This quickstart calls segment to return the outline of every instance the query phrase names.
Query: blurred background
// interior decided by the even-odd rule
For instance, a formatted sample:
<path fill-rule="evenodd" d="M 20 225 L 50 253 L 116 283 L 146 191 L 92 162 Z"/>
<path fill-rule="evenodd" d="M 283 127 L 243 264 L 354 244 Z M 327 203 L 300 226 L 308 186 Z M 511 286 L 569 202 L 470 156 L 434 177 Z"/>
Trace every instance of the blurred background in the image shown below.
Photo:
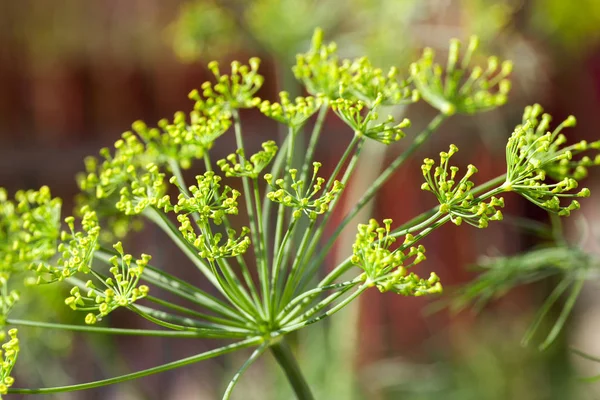
<path fill-rule="evenodd" d="M 111 144 L 139 118 L 151 125 L 179 110 L 191 110 L 187 94 L 208 78 L 206 63 L 214 59 L 225 61 L 260 56 L 266 83 L 259 95 L 272 101 L 283 88 L 295 95 L 303 92 L 290 71 L 296 53 L 307 50 L 314 27 L 322 27 L 327 41 L 337 41 L 341 57 L 369 56 L 376 66 L 397 66 L 403 72 L 427 45 L 444 55 L 449 39 L 480 35 L 483 52 L 514 60 L 513 89 L 506 107 L 472 117 L 455 117 L 391 180 L 371 207 L 372 216 L 404 221 L 434 205 L 431 198 L 418 190 L 421 184 L 420 161 L 453 143 L 461 147 L 461 162 L 478 165 L 481 182 L 504 172 L 504 144 L 527 104 L 538 102 L 559 121 L 572 113 L 578 118 L 578 127 L 568 132 L 570 140 L 597 139 L 600 122 L 600 1 L 594 0 L 566 1 L 562 0 L 498 1 L 474 0 L 203 0 L 106 0 L 100 1 L 0 0 L 0 185 L 10 191 L 49 185 L 54 195 L 65 199 L 64 214 L 70 213 L 77 190 L 74 175 L 83 169 L 83 158 Z M 560 340 L 545 353 L 518 343 L 553 284 L 544 281 L 514 290 L 479 313 L 432 311 L 432 301 L 371 292 L 329 321 L 309 327 L 293 337 L 303 370 L 318 399 L 594 399 L 600 397 L 599 387 L 576 380 L 600 372 L 598 364 L 582 362 L 568 354 L 569 344 L 600 355 L 600 342 L 593 336 L 600 326 L 595 289 L 587 286 Z M 21 328 L 23 348 L 17 368 L 17 387 L 41 387 L 83 382 L 154 366 L 214 347 L 209 341 L 93 337 Z M 537 238 L 500 223 L 481 234 L 476 228 L 447 226 L 427 241 L 428 261 L 419 267 L 436 271 L 447 289 L 464 283 L 476 276 L 470 267 L 481 255 L 512 254 L 536 244 Z M 216 399 L 246 356 L 245 352 L 116 386 L 40 399 Z M 243 377 L 233 397 L 237 399 L 292 399 L 292 394 L 269 354 Z M 177 265 L 174 249 L 164 246 L 161 234 L 148 229 L 134 239 L 132 252 L 153 250 L 154 262 L 191 281 L 199 279 L 192 269 Z M 81 319 L 66 307 L 63 311 L 50 307 L 53 298 L 62 303 L 60 289 L 50 288 L 24 302 L 16 312 L 34 319 L 79 323 Z M 383 164 L 403 149 L 402 143 L 387 150 L 374 146 L 365 150 L 369 156 L 349 195 L 359 196 Z M 333 117 L 328 119 L 317 160 L 336 159 L 344 149 L 339 137 L 350 138 L 350 132 Z M 277 127 L 253 111 L 242 115 L 248 142 L 256 144 L 277 136 Z M 428 122 L 435 112 L 423 102 L 393 111 L 413 121 L 412 135 Z M 516 197 L 510 197 L 507 212 L 547 222 L 545 216 Z M 600 219 L 600 206 L 594 196 L 582 204 L 592 230 Z M 127 313 L 115 313 L 110 323 L 123 327 L 142 327 L 146 324 Z M 353 227 L 328 260 L 329 265 L 347 254 L 355 233 Z M 225 140 L 215 149 L 216 157 L 230 153 Z M 591 236 L 584 249 L 598 252 L 598 241 Z M 593 172 L 586 186 L 598 187 L 599 174 Z M 202 171 L 198 165 L 189 175 Z"/>

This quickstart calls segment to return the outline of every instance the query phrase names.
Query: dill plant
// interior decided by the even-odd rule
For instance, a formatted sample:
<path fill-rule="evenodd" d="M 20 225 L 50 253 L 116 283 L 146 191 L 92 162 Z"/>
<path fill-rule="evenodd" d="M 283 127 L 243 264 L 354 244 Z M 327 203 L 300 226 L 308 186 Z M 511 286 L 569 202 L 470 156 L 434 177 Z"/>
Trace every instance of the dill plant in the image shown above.
<path fill-rule="evenodd" d="M 162 120 L 153 128 L 138 120 L 111 148 L 85 160 L 86 171 L 78 177 L 81 207 L 61 225 L 61 200 L 52 196 L 48 188 L 17 192 L 12 199 L 0 188 L 0 218 L 1 325 L 11 327 L 0 367 L 0 393 L 55 393 L 93 388 L 151 375 L 250 347 L 252 353 L 232 378 L 222 398 L 227 399 L 245 370 L 267 350 L 275 356 L 299 399 L 314 398 L 284 337 L 288 334 L 329 317 L 370 289 L 414 297 L 441 293 L 443 287 L 435 272 L 420 275 L 413 271 L 427 256 L 421 240 L 446 223 L 486 228 L 490 222 L 503 220 L 504 194 L 514 192 L 556 216 L 567 216 L 579 207 L 578 199 L 590 196 L 590 190 L 577 188 L 590 166 L 600 164 L 600 159 L 583 153 L 600 149 L 600 142 L 568 144 L 562 129 L 576 125 L 573 116 L 551 129 L 551 117 L 538 105 L 528 106 L 506 145 L 507 173 L 477 186 L 473 180 L 478 170 L 472 164 L 462 171 L 451 162 L 458 149 L 454 144 L 439 154 L 439 161 L 427 157 L 422 164 L 423 181 L 421 189 L 432 193 L 439 205 L 400 226 L 389 219 L 359 224 L 351 255 L 329 271 L 323 271 L 324 258 L 350 220 L 373 198 L 394 172 L 454 114 L 478 114 L 506 103 L 512 64 L 490 56 L 482 67 L 476 54 L 478 40 L 472 37 L 462 50 L 459 40 L 451 40 L 446 64 L 436 62 L 434 52 L 428 48 L 403 76 L 396 67 L 384 72 L 366 58 L 339 60 L 335 43 L 324 44 L 321 30 L 316 30 L 310 50 L 298 56 L 293 72 L 308 94 L 293 99 L 283 91 L 276 103 L 256 97 L 263 82 L 256 57 L 245 64 L 235 61 L 226 74 L 215 61 L 207 65 L 215 78 L 188 95 L 194 104 L 191 112 L 177 112 L 172 120 Z M 13 388 L 11 373 L 19 354 L 17 328 L 37 327 L 103 334 L 225 339 L 231 343 L 206 352 L 141 371 L 88 383 L 44 388 Z M 354 171 L 366 140 L 390 146 L 404 137 L 411 121 L 380 115 L 386 106 L 414 103 L 423 99 L 439 112 L 380 175 L 327 239 L 324 231 Z M 218 293 L 214 295 L 154 266 L 150 254 L 129 255 L 121 240 L 144 220 L 158 226 Z M 81 313 L 82 325 L 10 319 L 9 313 L 20 295 L 10 288 L 15 279 L 25 279 L 29 285 L 66 284 L 72 287 L 62 306 Z M 322 174 L 322 163 L 314 159 L 326 116 L 332 112 L 349 127 L 351 140 L 329 176 Z M 240 109 L 255 108 L 288 129 L 284 141 L 268 140 L 254 155 L 246 152 Z M 157 325 L 157 330 L 125 329 L 99 325 L 116 308 L 124 308 Z M 221 161 L 211 159 L 211 148 L 225 133 L 235 135 L 236 149 Z M 155 286 L 195 305 L 194 309 L 153 297 Z M 182 171 L 197 161 L 203 162 L 205 172 L 185 183 Z M 246 214 L 247 226 L 234 226 L 232 216 Z M 225 183 L 240 180 L 242 193 Z M 303 129 L 311 118 L 316 119 L 311 133 Z"/>

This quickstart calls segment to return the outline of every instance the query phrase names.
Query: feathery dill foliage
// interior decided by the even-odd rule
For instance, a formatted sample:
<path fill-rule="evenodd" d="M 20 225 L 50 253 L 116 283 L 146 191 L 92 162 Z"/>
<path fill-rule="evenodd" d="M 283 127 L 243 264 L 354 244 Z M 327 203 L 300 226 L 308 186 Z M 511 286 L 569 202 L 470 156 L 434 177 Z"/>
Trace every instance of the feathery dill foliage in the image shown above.
<path fill-rule="evenodd" d="M 504 193 L 515 192 L 551 213 L 564 217 L 580 206 L 574 198 L 589 197 L 589 189 L 576 189 L 590 166 L 600 164 L 600 159 L 582 153 L 600 148 L 599 142 L 568 145 L 561 129 L 575 125 L 572 116 L 550 132 L 550 117 L 537 105 L 526 108 L 522 123 L 507 140 L 507 174 L 479 186 L 473 181 L 477 168 L 470 164 L 463 173 L 449 162 L 458 149 L 454 144 L 439 155 L 439 164 L 430 158 L 424 159 L 422 189 L 432 193 L 440 205 L 399 227 L 390 219 L 360 224 L 350 256 L 326 274 L 321 262 L 343 229 L 414 152 L 454 113 L 474 114 L 495 108 L 507 102 L 511 64 L 490 56 L 485 67 L 478 65 L 477 40 L 472 37 L 461 57 L 459 40 L 452 40 L 446 65 L 437 63 L 430 48 L 404 74 L 396 67 L 383 71 L 365 58 L 339 60 L 335 43 L 324 44 L 322 31 L 316 30 L 310 50 L 298 56 L 293 71 L 309 95 L 293 99 L 284 91 L 276 102 L 256 97 L 265 79 L 259 74 L 259 60 L 252 57 L 247 65 L 234 61 L 226 73 L 215 61 L 208 65 L 215 79 L 190 92 L 191 112 L 176 112 L 172 120 L 163 119 L 153 128 L 138 120 L 114 145 L 85 160 L 85 172 L 76 177 L 81 191 L 77 213 L 64 219 L 67 229 L 61 232 L 61 200 L 52 197 L 48 188 L 16 193 L 13 200 L 0 188 L 0 321 L 3 326 L 20 325 L 113 334 L 230 339 L 233 343 L 171 363 L 127 375 L 65 388 L 15 389 L 9 376 L 18 354 L 17 330 L 10 329 L 1 371 L 0 393 L 50 393 L 95 387 L 157 373 L 248 347 L 256 349 L 229 384 L 223 398 L 228 398 L 242 373 L 265 351 L 271 349 L 288 376 L 299 399 L 313 398 L 284 339 L 286 334 L 333 315 L 371 287 L 411 297 L 441 293 L 440 278 L 432 271 L 426 279 L 412 271 L 427 258 L 421 240 L 447 222 L 483 228 L 503 219 Z M 423 100 L 439 111 L 437 115 L 381 174 L 321 247 L 328 222 L 353 174 L 364 143 L 369 139 L 389 146 L 404 138 L 411 121 L 382 114 L 384 107 L 409 104 Z M 121 239 L 144 222 L 157 225 L 217 292 L 216 296 L 150 264 L 151 256 L 126 254 Z M 63 305 L 82 313 L 82 326 L 11 320 L 8 315 L 19 296 L 9 289 L 16 278 L 32 285 L 68 283 L 72 288 Z M 288 135 L 282 142 L 266 141 L 258 152 L 248 156 L 239 109 L 257 108 L 263 115 L 287 127 Z M 348 144 L 343 156 L 331 166 L 329 176 L 320 172 L 325 161 L 313 160 L 329 109 L 348 127 Z M 130 330 L 99 326 L 108 314 L 121 307 L 159 326 L 157 330 Z M 210 151 L 222 135 L 234 135 L 237 147 L 224 159 L 213 161 Z M 194 306 L 168 302 L 152 296 L 155 287 L 165 290 Z M 182 169 L 200 169 L 191 185 L 185 182 Z M 295 155 L 303 155 L 298 165 Z"/>

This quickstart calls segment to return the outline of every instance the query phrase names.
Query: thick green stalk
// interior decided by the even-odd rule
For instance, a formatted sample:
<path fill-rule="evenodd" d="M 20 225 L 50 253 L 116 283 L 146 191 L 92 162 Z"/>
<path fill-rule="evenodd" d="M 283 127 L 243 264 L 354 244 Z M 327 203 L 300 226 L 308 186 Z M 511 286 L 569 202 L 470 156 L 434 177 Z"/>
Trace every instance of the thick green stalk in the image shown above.
<path fill-rule="evenodd" d="M 262 342 L 263 339 L 259 337 L 251 338 L 206 352 L 148 369 L 120 376 L 97 381 L 80 384 L 47 388 L 26 389 L 22 388 L 9 388 L 9 393 L 30 394 L 45 394 L 75 391 L 89 389 L 123 382 L 147 376 L 181 367 L 238 350 L 244 348 L 250 347 Z"/>
<path fill-rule="evenodd" d="M 269 347 L 273 355 L 283 370 L 296 395 L 298 400 L 314 400 L 312 393 L 288 344 L 282 339 Z"/>

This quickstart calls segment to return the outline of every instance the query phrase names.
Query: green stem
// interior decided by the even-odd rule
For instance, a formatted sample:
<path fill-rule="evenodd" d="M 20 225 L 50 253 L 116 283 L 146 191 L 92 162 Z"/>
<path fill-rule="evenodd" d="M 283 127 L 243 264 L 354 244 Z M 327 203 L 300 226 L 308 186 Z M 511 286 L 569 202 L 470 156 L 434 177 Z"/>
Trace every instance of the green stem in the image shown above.
<path fill-rule="evenodd" d="M 273 244 L 273 258 L 275 258 L 278 251 L 280 247 L 280 243 L 282 239 L 283 227 L 285 220 L 285 207 L 281 202 L 278 207 L 276 223 L 275 230 L 275 234 Z M 284 173 L 283 178 L 286 185 L 290 179 L 290 177 L 288 173 L 292 166 L 295 142 L 296 138 L 297 131 L 293 128 L 289 127 L 288 133 L 288 137 L 291 138 L 289 143 L 287 147 L 287 153 Z"/>
<path fill-rule="evenodd" d="M 562 329 L 574 306 L 585 283 L 585 278 L 579 278 L 575 283 L 567 300 L 558 318 L 547 337 L 544 341 L 540 346 L 540 350 L 544 350 L 548 348 L 554 341 L 562 330 Z"/>
<path fill-rule="evenodd" d="M 273 355 L 283 370 L 287 378 L 295 393 L 298 400 L 314 400 L 314 397 L 311 391 L 289 346 L 283 338 L 278 343 L 273 344 L 270 348 Z"/>
<path fill-rule="evenodd" d="M 269 272 L 266 264 L 261 261 L 262 257 L 261 242 L 259 236 L 254 208 L 252 204 L 252 194 L 248 177 L 243 176 L 242 180 L 244 192 L 244 196 L 249 222 L 252 239 L 252 243 L 259 274 L 259 279 L 261 286 L 264 310 L 266 315 L 269 309 L 268 305 L 270 300 L 269 291 Z M 241 121 L 238 111 L 234 109 L 232 113 L 234 122 L 234 128 L 237 147 L 243 150 L 244 146 L 241 128 Z M 240 162 L 243 170 L 245 165 L 245 160 L 241 157 Z"/>
<path fill-rule="evenodd" d="M 347 214 L 334 232 L 317 257 L 315 263 L 320 264 L 333 246 L 335 242 L 345 227 L 376 194 L 379 190 L 399 167 L 421 146 L 442 123 L 448 117 L 443 114 L 438 114 L 427 126 L 422 132 L 417 135 L 409 147 L 404 151 L 382 172 L 352 209 Z"/>
<path fill-rule="evenodd" d="M 282 334 L 291 332 L 320 321 L 334 314 L 339 311 L 355 299 L 366 290 L 370 287 L 367 285 L 362 285 L 350 295 L 333 307 L 322 314 L 304 321 L 296 323 L 286 326 L 278 331 L 276 332 Z"/>
<path fill-rule="evenodd" d="M 153 207 L 149 207 L 144 210 L 143 214 L 149 219 L 160 227 L 172 240 L 181 250 L 219 291 L 224 294 L 224 291 L 216 278 L 212 273 L 209 267 L 198 257 L 197 253 L 185 239 L 181 237 L 181 235 L 179 231 L 163 213 Z"/>
<path fill-rule="evenodd" d="M 235 257 L 240 266 L 240 270 L 252 297 L 252 301 L 262 318 L 264 319 L 263 311 L 258 306 L 260 303 L 260 299 L 253 279 L 245 259 L 241 254 Z M 203 157 L 205 162 L 205 166 L 208 171 L 212 171 L 212 165 L 209 154 L 208 152 L 205 152 Z M 231 224 L 227 215 L 223 215 L 223 221 L 226 229 L 231 229 Z M 220 191 L 217 189 L 215 189 L 215 197 L 218 201 L 220 198 Z"/>
<path fill-rule="evenodd" d="M 271 315 L 274 316 L 276 311 L 274 305 L 280 302 L 283 291 L 282 284 L 283 286 L 283 271 L 286 265 L 283 261 L 284 255 L 289 254 L 292 241 L 290 240 L 294 233 L 297 225 L 297 220 L 293 219 L 289 226 L 277 253 L 277 258 L 273 260 L 272 264 L 271 287 L 271 293 L 272 297 L 271 304 Z"/>
<path fill-rule="evenodd" d="M 188 317 L 181 316 L 173 314 L 160 310 L 138 304 L 134 306 L 130 306 L 130 308 L 135 307 L 136 310 L 131 310 L 138 313 L 142 313 L 144 318 L 148 316 L 152 317 L 152 322 L 160 321 L 159 325 L 167 327 L 176 330 L 195 330 L 199 331 L 208 330 L 212 330 L 222 332 L 222 336 L 229 335 L 234 335 L 231 337 L 247 337 L 255 334 L 256 332 L 251 325 L 243 327 L 229 327 L 221 329 L 214 328 L 213 326 Z M 171 326 L 162 325 L 161 323 L 165 323 Z"/>
<path fill-rule="evenodd" d="M 300 244 L 297 257 L 292 266 L 290 272 L 287 277 L 281 297 L 281 301 L 278 305 L 278 312 L 280 306 L 286 304 L 295 291 L 299 280 L 302 276 L 301 271 L 301 262 L 305 253 L 310 240 L 310 234 L 315 224 L 315 220 L 311 220 L 309 226 L 306 228 Z"/>
<path fill-rule="evenodd" d="M 287 148 L 290 144 L 292 139 L 290 135 L 287 135 L 279 150 L 276 155 L 271 168 L 271 173 L 275 179 L 277 179 L 281 170 L 283 167 L 287 152 Z M 268 220 L 270 216 L 270 212 L 273 202 L 267 199 L 267 195 L 269 191 L 265 190 L 263 197 L 262 204 L 263 208 L 262 212 L 263 218 L 263 225 L 265 229 L 265 234 L 268 238 L 268 235 L 270 225 Z"/>
<path fill-rule="evenodd" d="M 43 322 L 14 319 L 7 319 L 6 323 L 9 325 L 34 327 L 48 329 L 56 329 L 80 332 L 101 334 L 133 336 L 171 337 L 193 338 L 206 337 L 202 332 L 190 331 L 176 331 L 158 330 L 136 329 L 130 329 L 103 327 L 64 324 Z"/>
<path fill-rule="evenodd" d="M 22 388 L 9 388 L 9 393 L 32 394 L 43 394 L 67 392 L 89 389 L 123 382 L 178 368 L 211 358 L 232 352 L 244 348 L 250 347 L 260 343 L 263 339 L 259 337 L 254 337 L 206 352 L 148 369 L 116 377 L 80 384 L 47 388 L 26 389 Z"/>
<path fill-rule="evenodd" d="M 229 400 L 235 386 L 242 375 L 250 366 L 250 365 L 260 357 L 268 347 L 268 344 L 265 342 L 255 350 L 233 377 L 227 387 L 222 400 Z"/>
<path fill-rule="evenodd" d="M 277 321 L 280 321 L 288 315 L 296 306 L 302 302 L 308 303 L 312 299 L 314 295 L 330 290 L 337 289 L 342 289 L 349 286 L 353 286 L 357 284 L 363 280 L 361 275 L 353 280 L 330 285 L 315 288 L 307 291 L 299 295 L 290 301 L 283 310 L 279 313 L 277 317 Z"/>
<path fill-rule="evenodd" d="M 306 307 L 313 301 L 318 293 L 306 296 L 304 304 L 300 304 L 290 311 L 289 310 L 279 323 L 280 326 L 285 326 L 290 324 L 294 325 L 302 321 L 306 321 L 318 312 L 327 307 L 355 286 L 357 284 L 353 284 L 342 287 L 337 291 L 331 294 L 307 310 Z M 299 316 L 297 315 L 303 312 L 305 312 Z"/>
<path fill-rule="evenodd" d="M 213 322 L 212 326 L 216 328 L 225 329 L 229 327 L 248 328 L 247 324 L 236 322 L 238 321 L 233 321 L 216 317 L 195 311 L 186 307 L 182 306 L 148 295 L 144 298 L 147 300 L 154 303 L 190 316 L 208 321 Z"/>
<path fill-rule="evenodd" d="M 326 116 L 329 109 L 329 104 L 324 104 L 320 109 L 315 123 L 307 149 L 300 177 L 300 180 L 306 181 L 308 172 L 313 158 L 317 143 L 319 139 Z"/>
<path fill-rule="evenodd" d="M 222 315 L 241 322 L 245 321 L 229 305 L 207 293 L 192 285 L 151 265 L 147 265 L 144 270 L 141 279 L 153 285 L 163 289 L 195 304 L 199 305 Z M 94 253 L 94 257 L 110 265 L 109 259 L 116 254 L 108 250 L 100 248 Z"/>

